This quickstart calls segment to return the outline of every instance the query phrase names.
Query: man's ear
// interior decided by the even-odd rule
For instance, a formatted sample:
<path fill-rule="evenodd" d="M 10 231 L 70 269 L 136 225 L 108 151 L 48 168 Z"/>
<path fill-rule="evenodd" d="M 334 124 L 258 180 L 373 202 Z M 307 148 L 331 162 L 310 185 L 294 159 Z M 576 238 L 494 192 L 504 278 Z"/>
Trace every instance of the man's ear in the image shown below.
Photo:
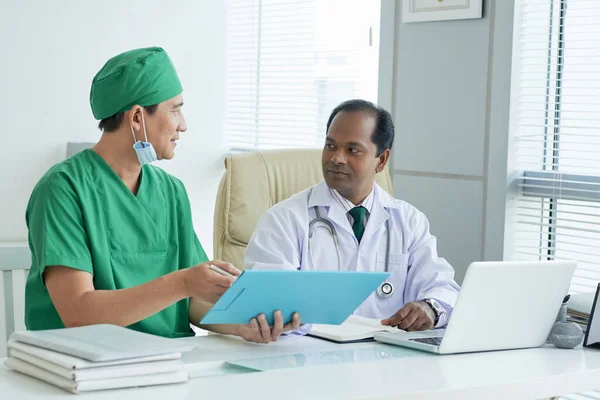
<path fill-rule="evenodd" d="M 134 105 L 126 114 L 126 122 L 136 131 L 138 131 L 142 129 L 142 107 L 138 105 Z"/>
<path fill-rule="evenodd" d="M 385 149 L 378 158 L 379 160 L 378 164 L 376 168 L 376 173 L 378 173 L 382 172 L 386 165 L 389 159 L 391 153 L 390 149 Z"/>

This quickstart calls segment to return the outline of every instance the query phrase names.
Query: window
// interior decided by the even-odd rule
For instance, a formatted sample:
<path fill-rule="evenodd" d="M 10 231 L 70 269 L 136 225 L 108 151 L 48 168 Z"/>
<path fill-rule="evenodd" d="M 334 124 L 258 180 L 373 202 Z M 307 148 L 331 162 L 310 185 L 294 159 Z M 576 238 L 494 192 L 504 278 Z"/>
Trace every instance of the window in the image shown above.
<path fill-rule="evenodd" d="M 341 102 L 353 98 L 361 98 L 377 102 L 380 1 L 370 0 L 227 0 L 227 71 L 225 137 L 231 151 L 277 148 L 322 147 L 324 140 L 326 123 L 332 109 Z"/>
<path fill-rule="evenodd" d="M 514 259 L 544 260 L 549 259 L 572 259 L 580 261 L 569 291 L 576 293 L 594 291 L 600 279 L 600 0 L 522 0 L 516 2 L 511 115 L 511 141 L 509 159 L 514 178 L 507 209 L 507 253 Z"/>

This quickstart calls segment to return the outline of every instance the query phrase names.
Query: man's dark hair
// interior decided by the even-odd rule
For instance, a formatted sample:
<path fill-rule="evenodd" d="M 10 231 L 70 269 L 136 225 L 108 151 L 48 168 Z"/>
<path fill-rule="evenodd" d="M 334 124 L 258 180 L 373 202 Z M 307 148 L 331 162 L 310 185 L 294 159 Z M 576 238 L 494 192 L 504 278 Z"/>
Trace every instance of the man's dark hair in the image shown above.
<path fill-rule="evenodd" d="M 327 132 L 328 132 L 331 124 L 336 115 L 341 112 L 364 112 L 372 114 L 376 120 L 376 124 L 374 132 L 371 138 L 372 142 L 377 146 L 377 158 L 387 149 L 392 149 L 395 132 L 393 121 L 389 112 L 380 107 L 379 107 L 368 101 L 359 99 L 354 99 L 343 102 L 332 111 L 327 123 Z"/>
<path fill-rule="evenodd" d="M 121 125 L 123 121 L 125 112 L 121 112 L 110 117 L 103 119 L 99 122 L 98 127 L 101 131 L 108 133 L 118 130 Z M 157 111 L 158 104 L 152 105 L 143 107 L 145 111 L 150 115 L 152 115 Z"/>

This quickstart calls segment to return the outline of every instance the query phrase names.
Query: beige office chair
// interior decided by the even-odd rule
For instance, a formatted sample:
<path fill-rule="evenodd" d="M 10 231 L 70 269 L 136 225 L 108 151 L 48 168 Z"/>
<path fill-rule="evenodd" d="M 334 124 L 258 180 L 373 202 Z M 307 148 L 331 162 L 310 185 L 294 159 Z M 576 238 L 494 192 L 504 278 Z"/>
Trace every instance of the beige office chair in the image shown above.
<path fill-rule="evenodd" d="M 227 157 L 225 161 L 226 171 L 220 183 L 216 200 L 214 220 L 214 258 L 231 263 L 243 270 L 245 249 L 260 218 L 269 208 L 281 201 L 323 180 L 321 164 L 321 149 L 304 149 L 302 150 L 276 150 L 238 154 Z M 392 194 L 392 182 L 387 166 L 384 171 L 377 175 L 377 183 Z"/>

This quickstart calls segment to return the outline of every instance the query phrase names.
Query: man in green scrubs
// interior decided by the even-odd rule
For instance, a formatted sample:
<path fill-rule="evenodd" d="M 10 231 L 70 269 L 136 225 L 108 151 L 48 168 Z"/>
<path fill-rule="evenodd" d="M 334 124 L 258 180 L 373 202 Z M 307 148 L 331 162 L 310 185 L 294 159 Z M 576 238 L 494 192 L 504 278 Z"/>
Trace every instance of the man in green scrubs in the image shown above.
<path fill-rule="evenodd" d="M 92 110 L 103 136 L 92 149 L 85 150 L 50 168 L 33 190 L 26 211 L 32 266 L 27 282 L 25 321 L 28 329 L 35 330 L 108 323 L 167 337 L 193 336 L 189 323 L 197 324 L 204 313 L 231 285 L 234 279 L 217 273 L 208 268 L 212 264 L 236 276 L 241 272 L 230 264 L 208 259 L 193 229 L 189 200 L 183 182 L 149 163 L 157 160 L 173 158 L 179 135 L 187 129 L 182 112 L 183 100 L 180 79 L 166 52 L 159 47 L 131 50 L 111 58 L 93 79 L 90 96 Z M 248 325 L 207 327 L 219 332 L 237 334 L 251 341 L 268 342 L 276 339 L 282 331 L 297 329 L 299 318 L 284 327 L 280 314 L 272 327 L 267 326 L 262 314 Z"/>

